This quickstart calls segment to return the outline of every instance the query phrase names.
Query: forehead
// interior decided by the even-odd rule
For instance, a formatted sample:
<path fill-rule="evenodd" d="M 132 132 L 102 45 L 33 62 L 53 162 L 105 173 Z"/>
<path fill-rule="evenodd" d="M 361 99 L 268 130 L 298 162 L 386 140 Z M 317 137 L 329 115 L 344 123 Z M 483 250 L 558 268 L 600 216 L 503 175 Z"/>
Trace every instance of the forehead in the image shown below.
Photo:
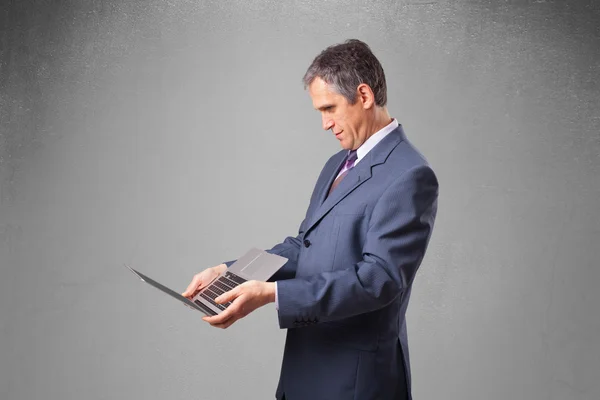
<path fill-rule="evenodd" d="M 313 108 L 318 109 L 324 106 L 336 104 L 345 99 L 343 96 L 333 90 L 333 88 L 319 77 L 316 77 L 313 81 L 308 88 L 309 93 L 313 103 Z"/>

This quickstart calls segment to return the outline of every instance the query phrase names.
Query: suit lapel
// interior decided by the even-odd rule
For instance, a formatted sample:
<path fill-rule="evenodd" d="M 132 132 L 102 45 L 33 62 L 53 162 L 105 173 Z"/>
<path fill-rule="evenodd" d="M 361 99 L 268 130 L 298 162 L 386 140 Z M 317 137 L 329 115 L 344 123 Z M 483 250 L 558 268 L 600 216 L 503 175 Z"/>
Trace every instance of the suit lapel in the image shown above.
<path fill-rule="evenodd" d="M 318 201 L 320 207 L 324 202 L 326 200 L 329 189 L 333 183 L 342 167 L 345 162 L 347 157 L 347 152 L 342 152 L 344 153 L 340 153 L 341 157 L 335 164 L 335 168 L 331 174 L 329 178 L 325 183 L 320 189 L 320 193 Z"/>
<path fill-rule="evenodd" d="M 348 173 L 341 181 L 328 198 L 327 194 L 341 167 L 341 165 L 346 159 L 345 154 L 337 164 L 336 162 L 337 167 L 326 182 L 320 189 L 319 205 L 315 211 L 306 230 L 307 231 L 311 229 L 338 203 L 349 194 L 372 177 L 372 166 L 384 163 L 391 152 L 405 137 L 401 125 L 382 140 L 353 168 Z"/>

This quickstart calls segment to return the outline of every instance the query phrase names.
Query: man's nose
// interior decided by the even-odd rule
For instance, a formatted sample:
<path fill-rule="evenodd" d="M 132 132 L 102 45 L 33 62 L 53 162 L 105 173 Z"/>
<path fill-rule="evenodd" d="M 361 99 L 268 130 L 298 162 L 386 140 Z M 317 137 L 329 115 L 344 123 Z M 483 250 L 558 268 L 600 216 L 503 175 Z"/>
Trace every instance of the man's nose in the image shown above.
<path fill-rule="evenodd" d="M 324 130 L 328 130 L 332 128 L 334 126 L 334 122 L 331 118 L 324 116 L 323 115 L 322 121 L 322 125 Z"/>

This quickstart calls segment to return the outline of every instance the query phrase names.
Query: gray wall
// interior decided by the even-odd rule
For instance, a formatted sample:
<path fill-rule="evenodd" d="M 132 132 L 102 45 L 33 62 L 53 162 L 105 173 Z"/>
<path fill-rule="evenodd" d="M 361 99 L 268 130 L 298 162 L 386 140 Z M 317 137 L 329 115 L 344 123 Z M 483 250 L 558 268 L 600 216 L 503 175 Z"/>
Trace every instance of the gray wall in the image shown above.
<path fill-rule="evenodd" d="M 408 315 L 415 399 L 600 399 L 600 270 L 600 83 L 600 6 L 595 2 L 551 1 L 354 1 L 349 5 L 341 1 L 42 1 L 3 1 L 0 12 L 0 399 L 181 399 L 274 398 L 285 332 L 278 329 L 274 305 L 265 307 L 225 331 L 212 328 L 191 311 L 137 281 L 121 264 L 126 262 L 182 291 L 195 272 L 237 256 L 251 246 L 268 247 L 297 230 L 321 166 L 339 146 L 330 133 L 320 130 L 320 119 L 300 81 L 311 59 L 326 46 L 354 36 L 368 42 L 382 62 L 389 82 L 389 110 L 435 167 L 441 183 L 439 216 L 429 251 L 417 278 Z M 242 198 L 238 194 L 247 188 L 257 194 Z"/>

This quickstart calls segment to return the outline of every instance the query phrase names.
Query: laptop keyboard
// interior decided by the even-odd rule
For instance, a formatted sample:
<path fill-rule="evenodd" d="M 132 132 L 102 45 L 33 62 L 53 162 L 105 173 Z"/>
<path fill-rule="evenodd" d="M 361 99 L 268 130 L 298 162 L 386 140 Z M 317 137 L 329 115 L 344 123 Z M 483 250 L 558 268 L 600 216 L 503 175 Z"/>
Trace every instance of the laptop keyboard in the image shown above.
<path fill-rule="evenodd" d="M 214 306 L 221 310 L 225 310 L 232 302 L 228 302 L 223 304 L 218 304 L 214 302 L 214 299 L 224 293 L 247 281 L 231 272 L 226 272 L 225 275 L 221 276 L 203 290 L 200 294 L 202 298 Z M 195 302 L 201 304 L 200 300 L 195 300 Z"/>

